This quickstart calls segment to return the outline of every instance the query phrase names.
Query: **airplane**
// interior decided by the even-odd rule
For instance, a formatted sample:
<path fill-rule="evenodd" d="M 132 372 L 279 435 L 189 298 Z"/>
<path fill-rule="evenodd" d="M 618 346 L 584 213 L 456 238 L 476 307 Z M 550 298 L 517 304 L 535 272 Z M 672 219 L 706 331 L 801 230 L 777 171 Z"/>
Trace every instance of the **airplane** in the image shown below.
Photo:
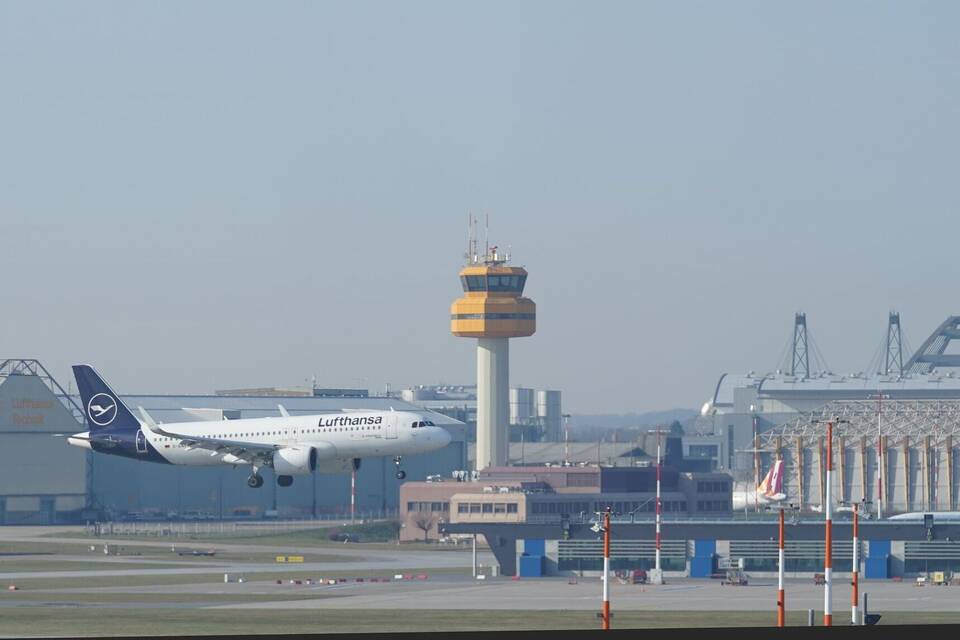
<path fill-rule="evenodd" d="M 853 512 L 853 505 L 849 504 L 835 504 L 832 510 L 835 513 Z M 858 511 L 858 517 L 861 519 L 868 520 L 872 517 L 869 511 L 861 507 Z M 823 513 L 823 505 L 812 505 L 808 508 L 815 513 Z"/>
<path fill-rule="evenodd" d="M 274 469 L 278 487 L 292 486 L 294 476 L 314 473 L 346 473 L 359 469 L 362 458 L 392 456 L 397 467 L 396 478 L 403 479 L 407 475 L 400 467 L 403 455 L 418 454 L 442 448 L 451 441 L 450 433 L 421 414 L 408 411 L 362 411 L 292 416 L 279 404 L 280 417 L 159 424 L 141 407 L 137 407 L 141 417 L 137 418 L 93 368 L 87 365 L 75 365 L 73 369 L 90 430 L 66 436 L 68 444 L 102 453 L 158 463 L 198 466 L 225 464 L 234 466 L 249 465 L 252 471 L 246 482 L 250 488 L 260 488 L 264 483 L 259 470 L 266 467 Z"/>
<path fill-rule="evenodd" d="M 900 521 L 923 521 L 926 515 L 931 515 L 935 521 L 940 522 L 948 521 L 953 522 L 960 521 L 960 511 L 935 511 L 933 512 L 913 512 L 905 513 L 888 517 L 887 520 Z"/>
<path fill-rule="evenodd" d="M 781 502 L 786 499 L 786 495 L 783 491 L 783 460 L 776 460 L 762 481 L 753 492 L 747 491 L 733 491 L 733 510 L 738 510 L 755 506 L 764 506 Z"/>

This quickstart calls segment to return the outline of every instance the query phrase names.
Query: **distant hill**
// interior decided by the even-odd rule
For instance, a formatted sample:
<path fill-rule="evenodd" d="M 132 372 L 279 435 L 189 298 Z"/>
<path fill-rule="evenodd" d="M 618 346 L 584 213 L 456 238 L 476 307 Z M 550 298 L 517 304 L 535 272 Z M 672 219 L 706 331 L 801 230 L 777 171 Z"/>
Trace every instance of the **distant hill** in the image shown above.
<path fill-rule="evenodd" d="M 690 425 L 698 412 L 691 409 L 671 409 L 662 411 L 624 414 L 571 415 L 571 429 L 570 437 L 571 441 L 590 442 L 646 442 L 649 430 L 658 427 L 668 428 L 675 422 Z"/>
<path fill-rule="evenodd" d="M 678 408 L 660 411 L 640 413 L 614 414 L 572 414 L 570 420 L 571 432 L 583 429 L 617 429 L 633 427 L 648 427 L 667 426 L 676 420 L 682 422 L 699 414 L 695 409 Z"/>

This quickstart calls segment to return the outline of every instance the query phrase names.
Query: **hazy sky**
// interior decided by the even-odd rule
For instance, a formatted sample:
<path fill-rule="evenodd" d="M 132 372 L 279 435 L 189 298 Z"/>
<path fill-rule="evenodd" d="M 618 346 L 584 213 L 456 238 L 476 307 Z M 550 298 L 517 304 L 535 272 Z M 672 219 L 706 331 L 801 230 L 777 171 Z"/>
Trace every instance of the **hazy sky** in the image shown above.
<path fill-rule="evenodd" d="M 953 2 L 607 2 L 341 2 L 0 2 L 0 356 L 38 357 L 66 384 L 72 362 L 91 362 L 122 392 L 203 392 L 227 386 L 296 385 L 315 374 L 323 386 L 474 382 L 475 343 L 449 334 L 449 305 L 457 295 L 468 212 L 491 215 L 491 240 L 513 247 L 515 261 L 530 269 L 527 293 L 538 305 L 538 334 L 512 342 L 511 383 L 563 390 L 565 411 L 612 412 L 700 406 L 722 372 L 776 369 L 796 310 L 807 311 L 811 333 L 835 371 L 866 368 L 882 337 L 888 309 L 897 308 L 914 347 L 948 314 L 960 312 L 956 301 L 960 138 L 960 4 Z"/>

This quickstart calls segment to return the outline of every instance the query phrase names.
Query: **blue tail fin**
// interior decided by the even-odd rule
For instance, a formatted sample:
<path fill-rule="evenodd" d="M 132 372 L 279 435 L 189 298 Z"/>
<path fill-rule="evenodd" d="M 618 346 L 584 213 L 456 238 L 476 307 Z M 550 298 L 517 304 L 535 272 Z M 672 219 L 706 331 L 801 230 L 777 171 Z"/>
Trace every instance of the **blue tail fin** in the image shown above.
<path fill-rule="evenodd" d="M 113 430 L 136 430 L 140 428 L 140 423 L 124 404 L 119 400 L 119 396 L 106 384 L 93 368 L 87 365 L 74 365 L 73 370 L 81 397 L 88 425 L 91 430 L 106 428 Z"/>

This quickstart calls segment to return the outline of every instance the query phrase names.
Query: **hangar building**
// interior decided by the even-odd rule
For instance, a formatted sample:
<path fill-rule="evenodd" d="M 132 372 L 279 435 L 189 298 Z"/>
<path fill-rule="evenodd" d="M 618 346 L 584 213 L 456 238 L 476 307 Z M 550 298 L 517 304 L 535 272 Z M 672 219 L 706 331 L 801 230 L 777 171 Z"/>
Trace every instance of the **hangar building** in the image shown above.
<path fill-rule="evenodd" d="M 10 359 L 0 361 L 0 456 L 4 456 L 0 476 L 0 524 L 33 524 L 82 521 L 105 517 L 140 519 L 178 517 L 212 518 L 274 514 L 280 517 L 307 517 L 349 513 L 350 475 L 314 475 L 297 479 L 291 488 L 277 488 L 269 469 L 263 469 L 265 484 L 258 490 L 246 486 L 247 467 L 188 467 L 149 463 L 80 450 L 54 435 L 86 431 L 79 399 L 66 391 L 37 360 Z M 399 399 L 387 397 L 336 397 L 255 395 L 120 395 L 129 407 L 143 406 L 157 422 L 248 418 L 278 415 L 278 404 L 283 404 L 291 415 L 337 412 L 344 409 L 423 410 Z M 358 512 L 397 513 L 399 484 L 392 459 L 365 459 L 357 475 L 356 498 Z M 450 431 L 454 439 L 443 450 L 404 458 L 403 465 L 409 480 L 422 480 L 433 474 L 448 474 L 467 465 L 463 425 L 458 421 L 436 413 L 430 418 Z"/>
<path fill-rule="evenodd" d="M 795 314 L 793 335 L 782 368 L 772 373 L 722 374 L 698 417 L 685 424 L 684 456 L 708 459 L 712 468 L 732 471 L 740 491 L 756 485 L 776 456 L 786 460 L 785 487 L 790 498 L 807 508 L 822 505 L 824 465 L 824 428 L 821 421 L 834 416 L 850 421 L 838 426 L 836 448 L 840 470 L 835 494 L 846 500 L 868 500 L 885 515 L 914 510 L 957 510 L 959 484 L 955 472 L 958 449 L 960 389 L 960 355 L 954 354 L 950 343 L 960 339 L 960 316 L 948 316 L 910 356 L 906 349 L 898 312 L 889 313 L 885 340 L 867 370 L 839 375 L 827 367 L 808 332 L 806 314 Z"/>

